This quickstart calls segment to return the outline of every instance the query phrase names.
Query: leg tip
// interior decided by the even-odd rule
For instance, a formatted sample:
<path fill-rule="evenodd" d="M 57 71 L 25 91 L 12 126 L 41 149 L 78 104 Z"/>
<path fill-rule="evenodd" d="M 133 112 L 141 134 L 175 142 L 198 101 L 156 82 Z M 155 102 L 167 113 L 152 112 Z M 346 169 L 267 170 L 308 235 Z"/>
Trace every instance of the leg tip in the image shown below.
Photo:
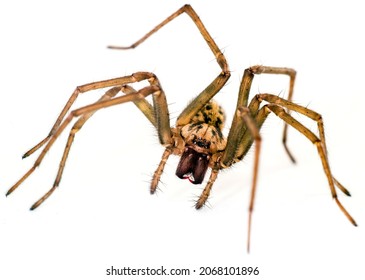
<path fill-rule="evenodd" d="M 204 203 L 201 203 L 199 200 L 197 203 L 196 201 L 195 208 L 196 210 L 200 210 L 204 205 Z"/>
<path fill-rule="evenodd" d="M 29 210 L 32 211 L 36 209 L 39 205 L 38 206 L 36 202 L 35 204 L 32 205 Z"/>

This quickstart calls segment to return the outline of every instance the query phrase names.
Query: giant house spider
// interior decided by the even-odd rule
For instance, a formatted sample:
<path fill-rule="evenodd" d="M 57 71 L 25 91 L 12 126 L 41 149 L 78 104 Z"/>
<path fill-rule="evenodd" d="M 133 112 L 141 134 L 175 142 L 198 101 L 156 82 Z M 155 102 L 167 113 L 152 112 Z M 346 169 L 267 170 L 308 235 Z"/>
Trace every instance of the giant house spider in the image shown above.
<path fill-rule="evenodd" d="M 176 155 L 181 157 L 175 173 L 180 179 L 187 179 L 193 184 L 201 184 L 209 167 L 211 171 L 207 184 L 195 204 L 196 209 L 200 209 L 206 202 L 220 170 L 228 168 L 243 159 L 254 143 L 255 148 L 253 174 L 249 207 L 247 247 L 249 252 L 252 215 L 254 205 L 258 174 L 261 139 L 259 131 L 268 115 L 272 112 L 284 121 L 283 143 L 289 157 L 294 161 L 286 143 L 288 125 L 292 126 L 316 146 L 330 188 L 331 194 L 340 209 L 352 224 L 356 226 L 356 222 L 345 209 L 337 197 L 336 186 L 347 195 L 351 195 L 332 175 L 328 160 L 323 122 L 321 115 L 309 109 L 291 102 L 293 93 L 296 71 L 290 68 L 257 65 L 245 69 L 239 90 L 236 109 L 228 136 L 224 138 L 222 131 L 225 119 L 224 111 L 212 98 L 219 92 L 229 79 L 230 73 L 226 59 L 196 13 L 190 5 L 185 5 L 163 21 L 135 43 L 128 47 L 122 47 L 110 46 L 111 49 L 131 49 L 137 47 L 158 30 L 181 14 L 185 13 L 190 16 L 214 55 L 221 69 L 219 74 L 195 99 L 191 101 L 178 117 L 175 126 L 171 128 L 166 97 L 159 80 L 152 72 L 137 72 L 131 75 L 82 85 L 76 88 L 61 112 L 47 137 L 23 155 L 24 159 L 45 145 L 43 149 L 31 168 L 27 171 L 23 177 L 8 190 L 7 195 L 13 192 L 41 163 L 44 157 L 59 136 L 71 122 L 74 118 L 78 118 L 72 127 L 63 154 L 53 186 L 48 192 L 32 205 L 31 210 L 35 209 L 45 201 L 54 191 L 60 183 L 68 155 L 75 136 L 89 118 L 100 109 L 132 101 L 157 130 L 160 143 L 165 147 L 161 160 L 153 176 L 150 186 L 151 194 L 155 193 L 166 163 L 170 155 Z M 272 94 L 257 94 L 248 102 L 251 84 L 256 74 L 279 74 L 288 75 L 290 79 L 288 98 L 284 99 Z M 96 102 L 83 107 L 71 110 L 73 104 L 80 94 L 94 90 L 108 88 L 104 95 Z M 317 123 L 318 129 L 318 136 L 290 115 L 290 111 L 294 111 L 311 119 Z M 144 80 L 148 81 L 149 85 L 137 91 L 130 85 Z M 144 98 L 152 95 L 152 105 Z M 123 95 L 118 96 L 121 91 Z M 261 106 L 264 101 L 265 105 Z"/>

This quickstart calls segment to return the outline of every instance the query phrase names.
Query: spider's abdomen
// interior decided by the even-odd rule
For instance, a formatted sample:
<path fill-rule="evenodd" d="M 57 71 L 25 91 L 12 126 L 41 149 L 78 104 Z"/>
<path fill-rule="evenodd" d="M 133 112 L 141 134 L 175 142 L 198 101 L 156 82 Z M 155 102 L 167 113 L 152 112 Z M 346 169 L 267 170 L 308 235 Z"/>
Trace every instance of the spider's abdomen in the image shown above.
<path fill-rule="evenodd" d="M 209 125 L 213 126 L 222 131 L 224 125 L 225 119 L 225 115 L 224 111 L 220 105 L 215 101 L 214 100 L 210 100 L 192 119 L 191 123 L 205 123 Z"/>

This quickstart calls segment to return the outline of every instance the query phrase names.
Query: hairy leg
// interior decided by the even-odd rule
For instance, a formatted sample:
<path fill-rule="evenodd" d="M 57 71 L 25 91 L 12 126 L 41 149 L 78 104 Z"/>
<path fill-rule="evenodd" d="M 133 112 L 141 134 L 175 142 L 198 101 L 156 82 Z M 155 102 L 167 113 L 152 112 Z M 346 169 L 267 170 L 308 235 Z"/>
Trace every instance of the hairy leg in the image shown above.
<path fill-rule="evenodd" d="M 111 97 L 121 90 L 121 87 L 115 87 L 111 89 L 97 102 L 72 111 L 69 114 L 60 124 L 47 141 L 45 146 L 33 165 L 25 174 L 22 178 L 8 190 L 7 195 L 11 193 L 23 182 L 28 178 L 41 163 L 44 157 L 58 137 L 75 117 L 81 117 L 75 124 L 70 134 L 63 157 L 60 164 L 59 172 L 56 179 L 54 187 L 52 189 L 33 205 L 31 209 L 34 209 L 40 205 L 54 190 L 58 184 L 61 177 L 64 165 L 72 142 L 75 134 L 92 115 L 97 110 L 131 101 L 142 99 L 151 94 L 159 97 L 163 95 L 163 93 L 159 86 L 155 85 L 151 85 L 144 88 L 135 93 L 113 98 Z M 133 76 L 132 74 L 131 79 L 134 80 Z M 166 132 L 170 137 L 170 133 Z"/>
<path fill-rule="evenodd" d="M 215 42 L 194 10 L 190 5 L 185 5 L 164 20 L 149 32 L 136 42 L 127 47 L 115 46 L 108 46 L 112 49 L 119 49 L 123 50 L 135 48 L 145 41 L 148 38 L 181 14 L 186 13 L 191 18 L 214 55 L 222 71 L 189 105 L 185 108 L 178 118 L 176 125 L 179 126 L 188 124 L 194 115 L 223 87 L 230 77 L 229 67 L 225 57 Z"/>

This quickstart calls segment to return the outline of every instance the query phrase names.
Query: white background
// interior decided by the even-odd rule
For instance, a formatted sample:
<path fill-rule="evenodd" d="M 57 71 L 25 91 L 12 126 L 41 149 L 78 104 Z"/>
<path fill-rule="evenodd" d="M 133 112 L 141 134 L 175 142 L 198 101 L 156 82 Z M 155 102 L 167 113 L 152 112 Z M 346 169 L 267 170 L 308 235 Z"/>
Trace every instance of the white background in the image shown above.
<path fill-rule="evenodd" d="M 0 196 L 0 279 L 110 279 L 105 272 L 110 266 L 139 268 L 157 267 L 196 269 L 195 275 L 186 279 L 199 278 L 199 266 L 258 266 L 261 274 L 253 279 L 363 279 L 365 220 L 363 106 L 365 99 L 363 78 L 364 52 L 363 27 L 365 23 L 361 1 L 302 1 L 217 1 L 190 1 L 230 63 L 232 77 L 217 98 L 226 109 L 229 123 L 234 110 L 239 84 L 244 68 L 257 64 L 292 67 L 298 71 L 294 100 L 319 112 L 324 119 L 332 172 L 352 193 L 351 199 L 339 193 L 340 199 L 359 224 L 358 228 L 351 226 L 331 198 L 327 182 L 314 146 L 300 134 L 290 129 L 289 144 L 298 161 L 296 165 L 291 164 L 281 145 L 282 122 L 272 115 L 262 130 L 263 142 L 257 197 L 253 219 L 251 254 L 246 253 L 248 199 L 250 191 L 253 153 L 249 153 L 243 162 L 219 175 L 207 208 L 197 212 L 192 205 L 203 186 L 195 186 L 174 176 L 178 158 L 171 158 L 167 164 L 158 195 L 149 196 L 149 182 L 163 152 L 152 126 L 132 104 L 126 104 L 98 112 L 76 137 L 59 189 L 37 211 L 28 211 L 29 207 L 52 186 L 67 133 L 58 140 L 38 170 L 9 197 Z M 135 50 L 113 51 L 106 48 L 108 44 L 130 45 L 182 5 L 183 1 L 64 1 L 56 3 L 37 1 L 15 1 L 0 4 L 1 43 L 0 48 L 1 93 L 0 114 L 0 189 L 3 194 L 29 169 L 37 155 L 22 161 L 21 155 L 46 135 L 76 85 L 130 74 L 136 71 L 152 71 L 158 75 L 167 95 L 172 123 L 182 108 L 220 72 L 212 54 L 189 18 L 182 15 Z M 287 77 L 261 75 L 254 80 L 252 93 L 267 92 L 286 96 Z M 95 101 L 104 90 L 80 96 L 75 107 Z M 316 124 L 294 114 L 315 132 Z"/>

